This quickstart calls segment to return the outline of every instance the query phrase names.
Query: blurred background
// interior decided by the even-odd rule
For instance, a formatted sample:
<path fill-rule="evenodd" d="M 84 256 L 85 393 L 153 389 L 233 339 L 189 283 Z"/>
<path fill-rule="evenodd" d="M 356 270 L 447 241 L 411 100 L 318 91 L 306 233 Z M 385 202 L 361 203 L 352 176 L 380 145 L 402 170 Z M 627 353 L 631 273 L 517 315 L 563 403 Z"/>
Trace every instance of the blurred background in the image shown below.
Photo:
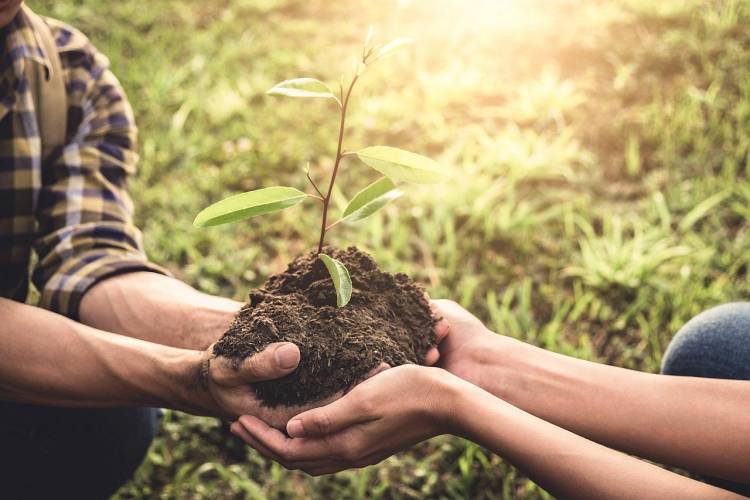
<path fill-rule="evenodd" d="M 316 242 L 320 206 L 311 203 L 267 217 L 205 230 L 192 228 L 193 217 L 205 206 L 232 193 L 280 183 L 306 189 L 303 167 L 309 161 L 315 179 L 328 175 L 336 149 L 337 113 L 331 102 L 270 98 L 263 93 L 281 79 L 315 76 L 336 86 L 341 74 L 348 74 L 371 24 L 375 43 L 406 35 L 415 43 L 369 68 L 352 101 L 346 145 L 351 149 L 374 144 L 397 146 L 433 157 L 446 166 L 450 179 L 434 187 L 408 187 L 407 195 L 358 226 L 336 227 L 328 241 L 341 246 L 355 244 L 372 253 L 385 270 L 406 272 L 425 285 L 433 297 L 452 298 L 473 311 L 495 331 L 569 355 L 655 372 L 669 339 L 688 318 L 717 303 L 748 298 L 750 187 L 750 1 L 534 0 L 149 0 L 39 0 L 29 2 L 34 9 L 82 29 L 107 56 L 130 97 L 140 127 L 141 163 L 131 188 L 149 256 L 203 291 L 239 299 Z M 466 441 L 443 436 L 367 469 L 318 478 L 284 470 L 237 443 L 217 421 L 168 412 L 160 435 L 134 480 L 120 490 L 120 498 L 547 498 L 544 492 L 499 458 Z M 335 210 L 375 176 L 368 168 L 347 160 L 334 199 Z"/>

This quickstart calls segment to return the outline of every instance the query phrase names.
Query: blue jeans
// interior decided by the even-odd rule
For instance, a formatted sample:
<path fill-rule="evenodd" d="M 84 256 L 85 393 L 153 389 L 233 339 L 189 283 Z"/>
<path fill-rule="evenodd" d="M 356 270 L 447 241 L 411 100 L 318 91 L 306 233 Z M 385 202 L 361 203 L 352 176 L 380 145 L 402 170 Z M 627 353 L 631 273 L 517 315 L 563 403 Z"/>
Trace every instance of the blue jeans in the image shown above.
<path fill-rule="evenodd" d="M 106 499 L 131 477 L 144 458 L 158 425 L 158 410 L 145 408 L 79 409 L 46 407 L 0 401 L 0 497 L 11 499 Z"/>
<path fill-rule="evenodd" d="M 662 373 L 671 375 L 744 380 L 750 380 L 750 303 L 730 303 L 713 308 L 700 314 L 684 325 L 671 342 L 664 357 L 662 365 Z M 750 496 L 750 484 L 737 484 L 719 480 L 707 480 L 709 482 L 744 495 Z"/>

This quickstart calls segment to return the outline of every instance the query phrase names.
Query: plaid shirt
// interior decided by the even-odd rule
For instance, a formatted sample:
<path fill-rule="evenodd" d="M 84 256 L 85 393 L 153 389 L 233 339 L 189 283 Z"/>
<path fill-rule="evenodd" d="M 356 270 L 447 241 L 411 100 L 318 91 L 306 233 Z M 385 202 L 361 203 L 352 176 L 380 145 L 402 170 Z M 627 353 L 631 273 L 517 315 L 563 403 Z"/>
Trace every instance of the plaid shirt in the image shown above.
<path fill-rule="evenodd" d="M 0 31 L 0 296 L 20 301 L 26 301 L 30 279 L 40 292 L 40 306 L 76 319 L 82 295 L 98 281 L 119 273 L 141 270 L 165 272 L 148 262 L 142 249 L 141 234 L 132 222 L 132 203 L 126 190 L 126 178 L 134 173 L 137 160 L 136 130 L 131 109 L 119 83 L 108 69 L 108 60 L 94 48 L 83 34 L 58 21 L 46 19 L 56 40 L 66 84 L 67 102 L 67 134 L 65 146 L 53 152 L 48 161 L 42 162 L 40 141 L 30 86 L 24 74 L 25 64 L 51 65 L 24 14 L 21 10 L 14 20 Z"/>

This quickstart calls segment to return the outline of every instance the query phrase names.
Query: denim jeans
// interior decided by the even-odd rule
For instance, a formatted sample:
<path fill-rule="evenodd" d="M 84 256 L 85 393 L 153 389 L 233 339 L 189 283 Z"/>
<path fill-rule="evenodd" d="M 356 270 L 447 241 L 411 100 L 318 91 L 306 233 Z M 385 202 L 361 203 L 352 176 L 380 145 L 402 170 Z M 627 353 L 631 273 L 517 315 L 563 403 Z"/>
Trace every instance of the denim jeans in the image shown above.
<path fill-rule="evenodd" d="M 730 303 L 713 308 L 700 314 L 684 325 L 671 342 L 664 357 L 662 365 L 662 373 L 672 375 L 727 379 L 750 380 L 750 303 Z M 737 484 L 724 481 L 707 479 L 708 482 L 750 497 L 750 484 Z M 746 411 L 750 416 L 750 407 Z"/>
<path fill-rule="evenodd" d="M 5 402 L 0 402 L 0 497 L 11 499 L 106 499 L 130 478 L 142 461 L 156 431 L 159 415 L 158 410 L 145 408 L 79 409 L 46 407 Z"/>

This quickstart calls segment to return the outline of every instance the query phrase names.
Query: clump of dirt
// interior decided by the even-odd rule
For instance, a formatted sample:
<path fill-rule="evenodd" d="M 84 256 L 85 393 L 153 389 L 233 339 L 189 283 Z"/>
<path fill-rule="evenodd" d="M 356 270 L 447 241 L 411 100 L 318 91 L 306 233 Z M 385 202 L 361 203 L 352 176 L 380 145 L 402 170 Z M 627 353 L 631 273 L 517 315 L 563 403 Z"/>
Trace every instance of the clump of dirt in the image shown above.
<path fill-rule="evenodd" d="M 434 330 L 435 322 L 423 289 L 405 274 L 391 274 L 381 271 L 371 257 L 352 246 L 344 250 L 325 248 L 324 253 L 343 262 L 349 270 L 353 285 L 352 299 L 345 307 L 337 308 L 335 290 L 327 270 L 314 251 L 295 259 L 283 273 L 270 277 L 263 287 L 251 292 L 249 302 L 241 310 L 228 330 L 214 346 L 214 353 L 235 360 L 239 366 L 241 360 L 264 349 L 269 344 L 281 341 L 294 342 L 301 351 L 301 363 L 294 372 L 280 379 L 253 384 L 257 396 L 268 407 L 301 405 L 316 402 L 349 388 L 364 379 L 369 372 L 384 362 L 392 366 L 410 363 L 421 364 L 426 354 L 436 343 Z"/>

